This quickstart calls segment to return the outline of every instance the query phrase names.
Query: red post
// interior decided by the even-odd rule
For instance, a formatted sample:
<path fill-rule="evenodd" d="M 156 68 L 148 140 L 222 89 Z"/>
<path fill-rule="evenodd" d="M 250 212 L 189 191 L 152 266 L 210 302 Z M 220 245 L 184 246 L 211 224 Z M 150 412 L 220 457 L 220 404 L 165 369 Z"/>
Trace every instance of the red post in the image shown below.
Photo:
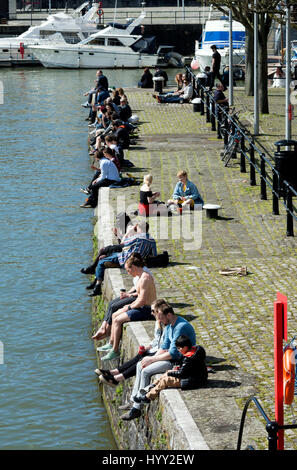
<path fill-rule="evenodd" d="M 274 304 L 274 360 L 275 368 L 274 372 L 275 382 L 275 418 L 279 426 L 284 424 L 284 395 L 283 372 L 283 340 L 287 341 L 287 297 L 277 292 L 277 300 Z M 278 450 L 284 450 L 284 431 L 279 429 L 278 436 Z"/>

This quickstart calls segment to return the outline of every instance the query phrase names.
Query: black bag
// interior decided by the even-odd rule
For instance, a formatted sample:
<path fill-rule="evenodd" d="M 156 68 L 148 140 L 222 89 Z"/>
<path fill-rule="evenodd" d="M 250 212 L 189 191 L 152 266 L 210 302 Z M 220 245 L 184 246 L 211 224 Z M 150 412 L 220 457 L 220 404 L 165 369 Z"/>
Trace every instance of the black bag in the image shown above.
<path fill-rule="evenodd" d="M 147 257 L 145 261 L 146 261 L 147 268 L 148 267 L 167 267 L 169 263 L 169 255 L 167 251 L 162 252 L 164 253 L 158 255 L 155 257 Z"/>

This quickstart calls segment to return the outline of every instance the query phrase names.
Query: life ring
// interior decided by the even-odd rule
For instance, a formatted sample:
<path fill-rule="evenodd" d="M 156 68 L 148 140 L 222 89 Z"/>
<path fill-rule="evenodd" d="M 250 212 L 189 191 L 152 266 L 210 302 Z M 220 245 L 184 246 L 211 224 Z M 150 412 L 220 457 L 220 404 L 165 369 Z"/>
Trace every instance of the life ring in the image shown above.
<path fill-rule="evenodd" d="M 104 13 L 104 12 L 102 8 L 98 8 L 96 12 L 99 17 L 101 17 Z"/>
<path fill-rule="evenodd" d="M 294 397 L 294 393 L 295 371 L 295 363 L 294 356 L 295 350 L 289 346 L 284 352 L 283 357 L 283 372 L 284 394 L 284 403 L 287 405 L 291 405 L 293 401 Z"/>

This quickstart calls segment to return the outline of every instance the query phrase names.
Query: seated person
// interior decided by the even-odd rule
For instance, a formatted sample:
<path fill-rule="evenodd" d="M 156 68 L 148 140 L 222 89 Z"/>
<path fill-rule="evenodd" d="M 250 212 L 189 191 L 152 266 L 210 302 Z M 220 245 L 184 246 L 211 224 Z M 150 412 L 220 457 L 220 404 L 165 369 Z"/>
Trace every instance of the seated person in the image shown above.
<path fill-rule="evenodd" d="M 144 259 L 151 256 L 153 257 L 157 255 L 156 243 L 154 239 L 150 237 L 147 231 L 149 225 L 144 222 L 141 222 L 131 229 L 133 236 L 129 230 L 122 240 L 122 250 L 119 252 L 114 252 L 105 258 L 99 260 L 95 272 L 95 279 L 92 286 L 94 288 L 93 293 L 89 295 L 92 296 L 101 295 L 101 286 L 103 282 L 105 269 L 108 267 L 124 268 L 127 259 L 134 253 L 140 253 L 141 257 Z"/>
<path fill-rule="evenodd" d="M 146 356 L 151 356 L 155 354 L 159 348 L 160 343 L 162 340 L 163 331 L 163 327 L 157 318 L 155 321 L 154 337 L 147 347 L 144 346 L 140 347 L 138 354 L 115 369 L 110 370 L 102 369 L 96 369 L 95 372 L 99 375 L 99 379 L 103 382 L 109 385 L 116 386 L 121 382 L 126 380 L 136 375 L 136 366 L 138 362 L 142 360 Z M 154 312 L 155 301 L 151 306 L 151 313 L 155 319 L 156 318 L 155 311 Z M 145 270 L 145 266 L 143 269 Z"/>
<path fill-rule="evenodd" d="M 138 276 L 139 278 L 136 289 L 137 293 L 136 299 L 131 303 L 125 306 L 113 313 L 112 320 L 110 342 L 98 349 L 100 351 L 105 351 L 108 353 L 100 359 L 104 360 L 110 360 L 119 357 L 119 347 L 122 331 L 122 325 L 127 322 L 136 321 L 155 320 L 151 312 L 151 306 L 156 298 L 156 290 L 154 280 L 151 274 L 144 270 L 144 261 L 137 256 L 136 258 L 133 253 L 125 263 L 125 270 L 132 276 Z"/>
<path fill-rule="evenodd" d="M 203 206 L 204 202 L 195 184 L 188 180 L 187 172 L 184 170 L 182 170 L 177 173 L 178 180 L 179 180 L 174 189 L 172 200 L 168 200 L 168 206 L 173 205 L 177 206 L 181 208 L 188 206 L 193 210 L 195 205 L 199 204 Z"/>
<path fill-rule="evenodd" d="M 184 335 L 180 335 L 176 341 L 176 347 L 183 357 L 181 365 L 165 372 L 161 377 L 156 380 L 148 387 L 147 386 L 148 392 L 139 399 L 143 403 L 149 403 L 157 398 L 161 390 L 169 388 L 180 388 L 183 390 L 195 389 L 206 385 L 208 373 L 205 361 L 206 356 L 204 348 L 201 346 L 193 346 L 190 339 Z"/>
<path fill-rule="evenodd" d="M 138 83 L 138 87 L 143 88 L 153 88 L 153 76 L 148 67 L 147 66 L 144 70 L 143 75 L 142 75 L 140 80 Z"/>
<path fill-rule="evenodd" d="M 275 88 L 285 88 L 286 84 L 286 75 L 282 68 L 283 67 L 278 66 L 277 68 L 276 66 L 276 70 L 273 76 L 273 82 L 272 87 Z"/>
<path fill-rule="evenodd" d="M 143 183 L 140 189 L 140 201 L 138 205 L 138 211 L 140 215 L 145 216 L 154 215 L 158 214 L 159 215 L 163 214 L 168 215 L 168 210 L 166 205 L 155 200 L 160 196 L 160 192 L 152 192 L 151 186 L 153 179 L 152 175 L 149 174 L 144 176 Z"/>
<path fill-rule="evenodd" d="M 105 187 L 109 186 L 114 183 L 120 181 L 120 176 L 118 170 L 116 166 L 113 162 L 106 158 L 101 154 L 103 153 L 98 153 L 98 158 L 100 161 L 100 176 L 92 181 L 90 194 L 85 203 L 81 204 L 80 207 L 87 208 L 96 208 L 98 201 L 98 192 L 101 187 Z"/>
<path fill-rule="evenodd" d="M 128 413 L 121 416 L 121 419 L 128 421 L 138 418 L 141 414 L 141 409 L 144 404 L 141 400 L 143 393 L 143 389 L 146 389 L 150 383 L 151 376 L 156 374 L 163 373 L 172 368 L 172 363 L 177 361 L 179 362 L 182 357 L 176 346 L 176 340 L 181 335 L 187 336 L 190 340 L 192 345 L 196 345 L 196 335 L 193 326 L 186 320 L 182 317 L 176 315 L 172 307 L 166 302 L 159 305 L 159 299 L 155 304 L 155 309 L 157 317 L 161 323 L 165 326 L 164 333 L 160 347 L 154 356 L 144 357 L 141 361 L 137 363 L 137 369 L 136 378 L 130 398 L 132 407 Z"/>
<path fill-rule="evenodd" d="M 139 275 L 133 275 L 133 286 L 128 292 L 124 291 L 121 291 L 120 296 L 110 301 L 107 308 L 102 324 L 92 337 L 93 340 L 99 341 L 105 338 L 110 336 L 111 331 L 112 319 L 112 314 L 123 307 L 132 303 L 136 299 L 137 295 L 137 286 L 139 279 Z M 141 262 L 142 259 L 139 253 L 134 253 L 134 259 L 138 258 Z M 146 266 L 143 267 L 144 271 L 151 273 Z"/>
<path fill-rule="evenodd" d="M 116 119 L 112 124 L 112 132 L 115 136 L 117 141 L 117 145 L 119 152 L 119 158 L 121 162 L 124 158 L 124 150 L 129 148 L 130 144 L 130 138 L 128 129 L 120 119 Z"/>
<path fill-rule="evenodd" d="M 118 111 L 119 119 L 123 121 L 124 123 L 128 122 L 128 120 L 132 115 L 132 111 L 130 106 L 128 103 L 126 98 L 124 97 L 122 97 L 120 101 L 120 107 L 119 105 Z"/>
<path fill-rule="evenodd" d="M 221 105 L 219 106 L 228 107 L 228 97 L 227 99 L 224 93 L 224 85 L 221 83 L 217 83 L 216 85 L 216 89 L 213 96 L 214 98 L 215 103 Z"/>
<path fill-rule="evenodd" d="M 174 92 L 174 93 L 165 94 L 165 95 L 160 94 L 159 96 L 155 95 L 152 96 L 155 97 L 159 103 L 181 103 L 188 102 L 192 99 L 193 95 L 193 87 L 191 83 L 185 78 L 183 81 L 183 88 Z"/>

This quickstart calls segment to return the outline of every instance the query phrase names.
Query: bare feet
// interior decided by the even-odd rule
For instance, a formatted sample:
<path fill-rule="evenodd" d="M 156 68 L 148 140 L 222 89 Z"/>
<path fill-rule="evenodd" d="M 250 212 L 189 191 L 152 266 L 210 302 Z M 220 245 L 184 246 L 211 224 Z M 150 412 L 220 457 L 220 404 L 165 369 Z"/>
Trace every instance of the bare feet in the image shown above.
<path fill-rule="evenodd" d="M 98 341 L 107 337 L 107 333 L 105 332 L 103 332 L 99 330 L 91 337 L 91 339 L 96 340 Z"/>

